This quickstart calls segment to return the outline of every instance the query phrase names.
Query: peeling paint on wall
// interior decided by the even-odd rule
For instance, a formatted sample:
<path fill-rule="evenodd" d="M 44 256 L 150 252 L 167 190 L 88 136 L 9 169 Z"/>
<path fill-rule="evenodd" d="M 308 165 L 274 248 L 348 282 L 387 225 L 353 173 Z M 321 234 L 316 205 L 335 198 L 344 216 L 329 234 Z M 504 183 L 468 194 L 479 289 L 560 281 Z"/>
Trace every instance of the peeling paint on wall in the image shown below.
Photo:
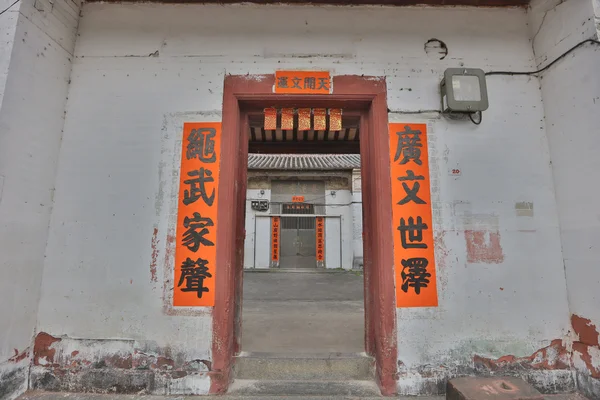
<path fill-rule="evenodd" d="M 573 344 L 573 364 L 579 375 L 583 375 L 578 377 L 578 383 L 582 377 L 586 383 L 583 383 L 585 393 L 589 395 L 595 395 L 600 394 L 600 363 L 600 332 L 594 323 L 590 320 L 574 314 L 571 317 L 571 321 L 574 332 L 577 336 L 577 340 Z"/>
<path fill-rule="evenodd" d="M 512 355 L 508 355 L 495 359 L 477 355 L 473 356 L 473 362 L 476 368 L 483 369 L 495 374 L 508 374 L 512 371 L 521 369 L 550 370 L 562 369 L 567 370 L 571 368 L 570 353 L 563 343 L 562 338 L 551 341 L 550 345 L 540 349 L 529 356 L 525 357 L 516 357 Z"/>
<path fill-rule="evenodd" d="M 126 339 L 75 339 L 64 336 L 56 337 L 42 332 L 35 338 L 34 353 L 34 360 L 31 373 L 31 388 L 40 390 L 107 393 L 163 394 L 207 394 L 210 383 L 211 360 L 192 358 L 187 352 Z"/>
<path fill-rule="evenodd" d="M 474 214 L 466 213 L 463 217 L 464 233 L 467 251 L 467 263 L 482 263 L 497 264 L 504 262 L 504 255 L 501 243 L 501 235 L 499 229 L 499 225 L 498 216 L 491 214 Z"/>
<path fill-rule="evenodd" d="M 592 323 L 590 319 L 583 318 L 577 315 L 573 314 L 571 317 L 571 323 L 576 334 L 578 335 L 579 339 L 578 341 L 584 344 L 591 346 L 599 346 L 600 339 L 600 334 L 596 326 Z"/>
<path fill-rule="evenodd" d="M 153 233 L 151 243 L 151 247 L 152 251 L 151 256 L 151 262 L 150 266 L 151 280 L 153 282 L 158 282 L 157 275 L 157 267 L 158 249 L 158 245 L 159 241 L 157 237 L 158 235 L 158 228 L 154 226 Z"/>
<path fill-rule="evenodd" d="M 467 261 L 470 263 L 493 263 L 497 264 L 504 262 L 504 256 L 501 244 L 501 236 L 499 231 L 479 231 L 467 230 L 464 232 L 467 248 Z"/>

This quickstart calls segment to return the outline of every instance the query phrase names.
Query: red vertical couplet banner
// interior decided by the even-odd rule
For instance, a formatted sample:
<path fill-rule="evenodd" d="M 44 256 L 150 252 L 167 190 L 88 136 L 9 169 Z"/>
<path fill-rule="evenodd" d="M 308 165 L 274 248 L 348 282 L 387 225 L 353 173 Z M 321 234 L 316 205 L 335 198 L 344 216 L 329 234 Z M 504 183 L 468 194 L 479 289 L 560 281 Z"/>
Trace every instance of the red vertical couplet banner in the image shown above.
<path fill-rule="evenodd" d="M 428 161 L 427 126 L 423 124 L 414 124 L 394 123 L 389 125 L 392 198 L 394 243 L 394 257 L 397 307 L 434 307 L 438 305 L 432 219 L 430 180 Z"/>
<path fill-rule="evenodd" d="M 324 261 L 324 255 L 325 257 L 324 250 L 324 217 L 316 217 L 316 261 Z"/>
<path fill-rule="evenodd" d="M 279 261 L 280 247 L 280 217 L 271 217 L 271 259 L 274 263 Z"/>
<path fill-rule="evenodd" d="M 215 294 L 217 219 L 221 123 L 185 123 L 183 131 L 178 209 L 175 257 L 173 306 L 214 306 Z"/>

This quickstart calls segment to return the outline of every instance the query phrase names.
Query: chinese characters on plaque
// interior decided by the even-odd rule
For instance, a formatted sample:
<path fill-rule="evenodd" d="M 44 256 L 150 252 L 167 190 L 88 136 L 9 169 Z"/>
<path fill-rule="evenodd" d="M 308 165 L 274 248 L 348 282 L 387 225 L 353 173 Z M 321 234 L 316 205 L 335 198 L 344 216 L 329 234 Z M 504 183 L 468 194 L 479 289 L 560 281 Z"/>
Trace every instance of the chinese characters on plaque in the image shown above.
<path fill-rule="evenodd" d="M 183 131 L 176 239 L 174 288 L 173 301 L 174 306 L 214 306 L 215 293 L 217 212 L 220 151 L 220 123 L 185 123 Z"/>
<path fill-rule="evenodd" d="M 394 257 L 397 307 L 432 307 L 438 305 L 432 224 L 431 198 L 428 159 L 427 133 L 425 124 L 408 124 L 394 123 L 389 126 L 392 198 L 394 237 Z"/>
<path fill-rule="evenodd" d="M 331 84 L 331 77 L 329 71 L 275 71 L 275 80 L 274 93 L 300 94 L 330 94 L 332 89 Z"/>

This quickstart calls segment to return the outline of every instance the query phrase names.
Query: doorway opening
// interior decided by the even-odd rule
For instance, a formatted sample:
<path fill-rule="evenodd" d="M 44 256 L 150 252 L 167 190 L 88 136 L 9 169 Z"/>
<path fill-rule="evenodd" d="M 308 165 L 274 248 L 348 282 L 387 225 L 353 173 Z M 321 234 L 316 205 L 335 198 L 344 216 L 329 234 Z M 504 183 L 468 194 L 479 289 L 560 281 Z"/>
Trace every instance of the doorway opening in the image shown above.
<path fill-rule="evenodd" d="M 296 319 L 287 308 L 278 314 L 287 318 L 277 332 L 278 338 L 292 338 L 291 343 L 284 344 L 298 353 L 364 352 L 373 357 L 376 382 L 383 395 L 395 394 L 397 364 L 391 208 L 391 198 L 385 81 L 379 78 L 347 76 L 333 77 L 333 95 L 277 95 L 272 93 L 274 76 L 227 76 L 225 82 L 222 135 L 222 153 L 219 208 L 220 229 L 218 235 L 217 263 L 222 271 L 217 275 L 215 307 L 213 314 L 213 365 L 211 393 L 225 393 L 233 379 L 232 371 L 237 355 L 249 350 L 256 352 L 275 350 L 268 334 L 261 341 L 247 343 L 244 339 L 254 320 L 260 322 L 252 337 L 257 338 L 257 332 L 277 327 L 272 317 L 261 324 L 259 319 L 247 319 L 250 300 L 244 294 L 253 283 L 244 272 L 244 246 L 246 239 L 246 198 L 254 172 L 247 170 L 248 154 L 265 153 L 271 157 L 280 154 L 307 153 L 320 157 L 335 154 L 360 154 L 364 256 L 363 268 L 364 278 L 358 274 L 348 274 L 349 279 L 358 278 L 352 283 L 335 281 L 329 283 L 362 295 L 358 299 L 359 330 L 360 343 L 351 340 L 342 327 L 337 329 L 336 342 L 319 348 L 318 344 L 326 342 L 313 335 L 321 323 L 316 319 L 316 329 L 308 328 L 305 342 L 300 341 L 293 323 L 294 318 L 301 323 L 305 312 Z M 265 215 L 269 235 L 260 234 L 262 243 L 270 243 L 268 270 L 314 271 L 314 279 L 307 278 L 310 274 L 270 273 L 268 279 L 255 272 L 253 292 L 267 296 L 287 296 L 287 300 L 294 300 L 294 294 L 304 294 L 328 279 L 315 273 L 337 269 L 325 254 L 336 254 L 335 246 L 325 240 L 320 244 L 323 231 L 341 229 L 343 218 L 335 218 L 326 211 L 327 202 L 318 203 L 318 197 L 336 196 L 338 191 L 328 188 L 328 177 L 321 171 L 318 176 L 296 176 L 292 179 L 274 175 L 269 179 L 271 210 Z M 261 115 L 267 107 L 288 108 L 332 108 L 348 110 L 348 115 L 356 118 L 362 139 L 341 144 L 339 132 L 332 136 L 332 141 L 307 140 L 307 132 L 276 132 L 269 137 L 260 131 L 265 143 L 259 143 L 251 122 L 254 115 Z M 343 264 L 343 247 L 340 243 L 338 260 L 341 268 L 350 270 L 356 265 Z M 257 208 L 264 207 L 264 199 L 247 197 L 250 203 L 255 202 Z M 350 316 L 349 310 L 339 310 L 338 315 L 346 316 Z M 325 289 L 321 294 L 331 296 L 335 291 Z M 292 140 L 276 140 L 281 133 Z M 274 251 L 274 231 L 278 235 Z M 320 313 L 321 317 L 327 319 L 326 313 Z M 287 289 L 281 280 L 287 280 Z M 255 258 L 259 251 L 255 246 Z"/>
<path fill-rule="evenodd" d="M 351 190 L 361 188 L 359 179 L 353 182 L 352 178 L 360 175 L 360 156 L 356 154 L 342 155 L 302 153 L 302 144 L 288 142 L 296 148 L 286 149 L 289 153 L 249 154 L 245 227 L 244 269 L 242 302 L 241 351 L 245 353 L 268 353 L 282 355 L 315 354 L 319 355 L 364 353 L 364 286 L 362 274 L 362 224 L 360 192 Z M 251 147 L 258 151 L 260 147 L 250 141 Z"/>

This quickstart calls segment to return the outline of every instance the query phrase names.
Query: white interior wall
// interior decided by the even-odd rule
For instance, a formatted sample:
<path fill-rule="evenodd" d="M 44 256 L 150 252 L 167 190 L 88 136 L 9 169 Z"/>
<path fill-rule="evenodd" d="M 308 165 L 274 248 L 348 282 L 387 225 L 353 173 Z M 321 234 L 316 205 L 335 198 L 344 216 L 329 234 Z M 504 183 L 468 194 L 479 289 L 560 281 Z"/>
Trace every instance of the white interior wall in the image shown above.
<path fill-rule="evenodd" d="M 0 47 L 0 221 L 0 291 L 2 298 L 0 305 L 0 398 L 12 399 L 26 388 L 28 357 L 18 357 L 30 354 L 36 319 L 49 220 L 53 202 L 55 176 L 64 121 L 64 107 L 66 102 L 72 57 L 79 15 L 79 2 L 70 0 L 38 1 L 36 10 L 33 0 L 23 0 L 0 17 L 0 32 L 2 43 Z M 1 8 L 6 8 L 11 2 L 3 1 Z"/>
<path fill-rule="evenodd" d="M 363 266 L 363 235 L 362 205 L 361 170 L 355 169 L 352 174 L 352 203 L 351 207 L 352 219 L 353 261 L 353 268 L 358 268 Z"/>
<path fill-rule="evenodd" d="M 265 248 L 265 242 L 270 254 L 270 226 L 266 230 L 258 230 L 259 225 L 264 228 L 262 221 L 257 224 L 257 215 L 262 216 L 270 214 L 270 210 L 263 212 L 251 209 L 251 201 L 258 199 L 270 200 L 271 194 L 270 189 L 248 189 L 246 196 L 245 242 L 244 243 L 244 268 L 269 268 L 269 259 L 270 255 L 265 256 L 263 249 Z M 263 190 L 263 195 L 259 192 Z M 260 217 L 258 219 L 266 219 Z"/>
<path fill-rule="evenodd" d="M 326 187 L 324 203 L 326 204 L 325 235 L 325 264 L 326 268 L 331 269 L 343 268 L 344 269 L 351 269 L 353 260 L 353 241 L 352 224 L 353 220 L 351 204 L 352 200 L 352 194 L 350 190 L 332 190 Z"/>
<path fill-rule="evenodd" d="M 270 268 L 271 260 L 271 239 L 270 235 L 271 229 L 271 218 L 263 216 L 255 218 L 256 224 L 256 231 L 258 232 L 265 233 L 261 240 L 257 241 L 255 245 L 255 268 L 266 269 Z"/>
<path fill-rule="evenodd" d="M 169 343 L 183 337 L 199 349 L 210 348 L 209 317 L 163 316 L 161 290 L 154 290 L 150 272 L 154 253 L 151 246 L 154 227 L 171 218 L 170 211 L 157 205 L 165 196 L 156 171 L 170 177 L 177 164 L 161 162 L 165 115 L 182 112 L 208 113 L 221 111 L 223 76 L 227 74 L 270 74 L 277 69 L 329 69 L 333 75 L 350 74 L 386 76 L 391 121 L 427 121 L 430 116 L 411 113 L 439 108 L 438 84 L 446 67 L 466 66 L 494 70 L 521 70 L 535 67 L 524 9 L 513 9 L 268 6 L 249 5 L 119 4 L 94 3 L 85 5 L 74 62 L 43 287 L 38 329 L 84 338 L 118 337 Z M 490 106 L 481 125 L 435 119 L 430 147 L 430 159 L 440 306 L 434 309 L 399 309 L 397 313 L 400 372 L 399 388 L 402 393 L 429 392 L 431 384 L 473 363 L 473 356 L 529 355 L 568 331 L 568 314 L 556 208 L 539 83 L 534 77 L 489 77 L 488 82 Z M 500 236 L 499 251 L 488 243 L 473 256 L 466 247 L 469 231 Z M 444 60 L 424 53 L 424 43 L 432 37 L 445 41 L 450 53 Z M 167 259 L 167 232 L 158 230 L 158 260 Z M 517 203 L 534 203 L 534 213 L 520 213 Z M 462 176 L 449 176 L 448 168 L 460 165 Z M 149 324 L 160 325 L 160 329 L 149 329 Z"/>
<path fill-rule="evenodd" d="M 15 34 L 19 15 L 19 6 L 13 6 L 4 13 L 2 18 L 0 18 L 0 99 L 0 108 L 1 106 L 5 88 L 14 41 Z M 13 0 L 2 0 L 0 3 L 0 10 L 7 9 L 13 2 Z"/>
<path fill-rule="evenodd" d="M 567 281 L 570 313 L 587 320 L 600 329 L 600 270 L 597 266 L 597 261 L 600 257 L 600 216 L 597 199 L 600 195 L 600 187 L 592 183 L 600 166 L 600 137 L 598 133 L 600 125 L 600 45 L 587 44 L 573 52 L 542 74 L 541 89 L 544 103 L 546 130 L 549 143 L 555 185 L 565 270 Z M 598 39 L 598 0 L 539 1 L 532 2 L 530 16 L 537 66 L 541 68 L 584 39 Z M 591 343 L 583 343 L 581 348 L 576 346 L 574 356 L 576 368 L 580 371 L 578 382 L 582 390 L 592 398 L 600 397 L 600 379 L 588 379 L 592 369 L 596 369 L 595 377 L 600 378 L 600 357 L 591 366 L 582 361 L 583 351 L 600 356 L 598 347 L 586 347 Z M 574 338 L 583 342 L 587 338 Z"/>

